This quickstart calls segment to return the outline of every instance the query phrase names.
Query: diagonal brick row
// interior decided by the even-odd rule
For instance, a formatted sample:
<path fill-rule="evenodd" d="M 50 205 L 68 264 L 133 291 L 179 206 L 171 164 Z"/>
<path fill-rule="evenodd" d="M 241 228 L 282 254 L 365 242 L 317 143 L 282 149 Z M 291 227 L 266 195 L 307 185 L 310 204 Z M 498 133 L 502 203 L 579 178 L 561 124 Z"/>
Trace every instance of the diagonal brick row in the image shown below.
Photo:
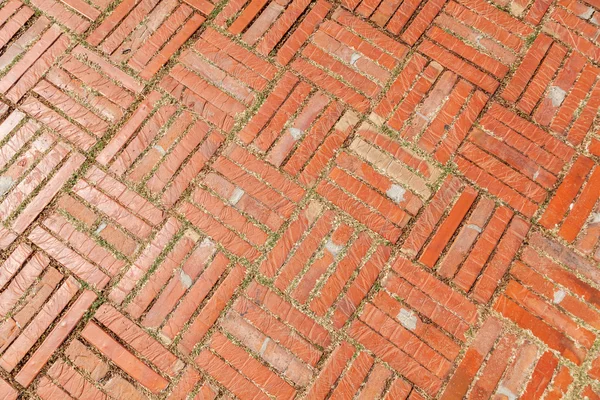
<path fill-rule="evenodd" d="M 600 399 L 600 3 L 596 0 L 36 0 L 7 0 L 0 4 L 0 399 L 389 399 Z"/>

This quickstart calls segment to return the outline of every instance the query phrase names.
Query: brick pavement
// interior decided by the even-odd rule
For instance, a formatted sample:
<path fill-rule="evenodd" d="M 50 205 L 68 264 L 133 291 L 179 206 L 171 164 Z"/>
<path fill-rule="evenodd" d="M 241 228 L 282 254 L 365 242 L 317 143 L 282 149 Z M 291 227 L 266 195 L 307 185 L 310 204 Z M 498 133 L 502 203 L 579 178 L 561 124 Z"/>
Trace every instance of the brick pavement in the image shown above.
<path fill-rule="evenodd" d="M 0 399 L 191 399 L 411 399 L 600 399 L 600 1 L 592 0 L 7 0 L 0 3 Z"/>

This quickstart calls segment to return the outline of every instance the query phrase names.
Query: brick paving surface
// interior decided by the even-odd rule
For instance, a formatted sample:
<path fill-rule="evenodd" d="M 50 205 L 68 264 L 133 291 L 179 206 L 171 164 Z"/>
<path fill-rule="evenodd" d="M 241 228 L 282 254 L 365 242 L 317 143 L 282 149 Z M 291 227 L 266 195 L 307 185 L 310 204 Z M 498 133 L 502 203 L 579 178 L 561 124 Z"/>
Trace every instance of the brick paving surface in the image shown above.
<path fill-rule="evenodd" d="M 388 399 L 600 399 L 600 0 L 4 0 L 0 5 L 0 400 L 31 399 L 197 399 Z"/>

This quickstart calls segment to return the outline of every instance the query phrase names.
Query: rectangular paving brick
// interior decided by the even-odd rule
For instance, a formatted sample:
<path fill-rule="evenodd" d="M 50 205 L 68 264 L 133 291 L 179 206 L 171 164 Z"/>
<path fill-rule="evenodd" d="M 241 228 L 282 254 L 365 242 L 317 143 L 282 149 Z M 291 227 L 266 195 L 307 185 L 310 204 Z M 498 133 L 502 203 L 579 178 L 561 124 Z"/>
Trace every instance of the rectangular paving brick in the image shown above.
<path fill-rule="evenodd" d="M 0 399 L 243 399 L 429 400 L 438 399 L 600 399 L 600 117 L 600 2 L 594 0 L 245 0 L 7 0 L 0 5 Z"/>

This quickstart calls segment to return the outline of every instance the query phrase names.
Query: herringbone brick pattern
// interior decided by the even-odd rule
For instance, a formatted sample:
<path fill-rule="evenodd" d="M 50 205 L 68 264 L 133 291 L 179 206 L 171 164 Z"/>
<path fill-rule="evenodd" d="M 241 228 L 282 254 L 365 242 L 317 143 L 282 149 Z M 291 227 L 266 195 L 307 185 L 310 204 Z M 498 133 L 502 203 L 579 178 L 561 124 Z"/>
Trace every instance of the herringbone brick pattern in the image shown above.
<path fill-rule="evenodd" d="M 6 0 L 0 2 L 0 400 L 274 399 L 403 400 L 600 399 L 600 1 L 588 0 Z"/>

